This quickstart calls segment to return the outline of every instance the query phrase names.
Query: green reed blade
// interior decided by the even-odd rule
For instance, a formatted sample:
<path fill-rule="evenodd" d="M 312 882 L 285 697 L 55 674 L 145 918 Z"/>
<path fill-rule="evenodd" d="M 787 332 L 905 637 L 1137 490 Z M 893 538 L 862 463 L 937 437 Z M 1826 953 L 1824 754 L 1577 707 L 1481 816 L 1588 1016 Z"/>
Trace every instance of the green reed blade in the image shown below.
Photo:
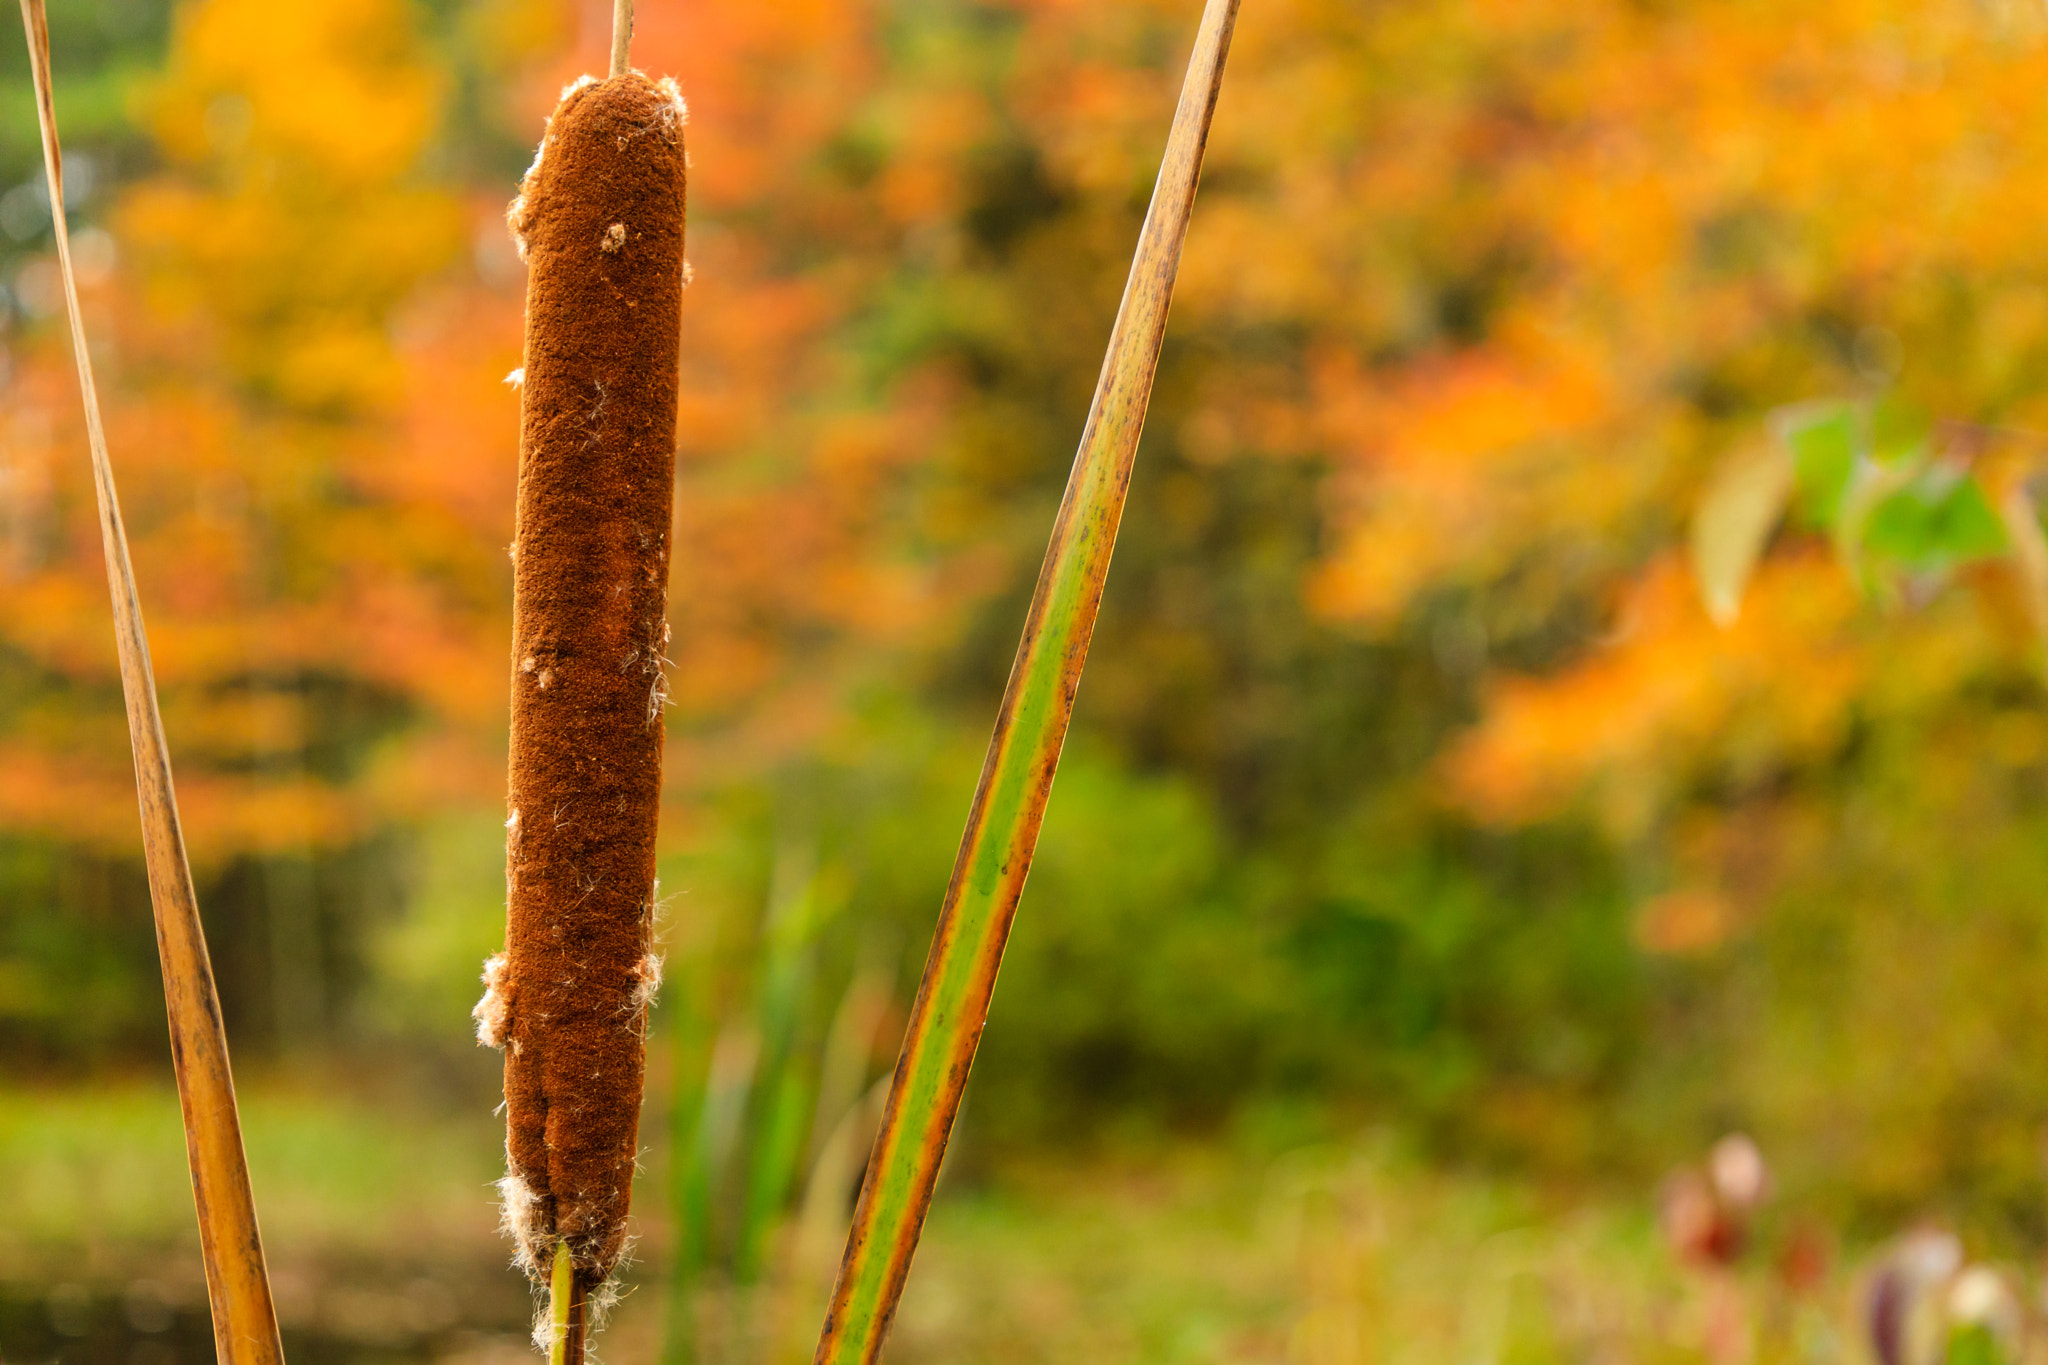
<path fill-rule="evenodd" d="M 698 1358 L 696 1304 L 708 1286 L 719 1253 L 713 1222 L 719 1193 L 728 1172 L 740 1134 L 745 1107 L 755 1084 L 760 1039 L 750 1020 L 719 1030 L 710 1046 L 702 1084 L 692 1087 L 694 1099 L 677 1102 L 674 1144 L 676 1168 L 672 1176 L 672 1208 L 676 1231 L 676 1247 L 671 1271 L 669 1328 L 663 1359 L 667 1365 L 689 1365 Z"/>
<path fill-rule="evenodd" d="M 1059 510 L 934 937 L 816 1356 L 817 1365 L 865 1365 L 878 1359 L 903 1286 L 983 1026 L 1003 948 L 1035 847 L 1098 609 L 1157 365 L 1170 297 L 1239 0 L 1208 0 L 1152 198 L 1064 499 Z"/>
<path fill-rule="evenodd" d="M 742 1285 L 758 1282 L 769 1267 L 770 1251 L 777 1231 L 782 1225 L 802 1154 L 815 1092 L 814 1079 L 796 1057 L 786 1056 L 772 1090 L 763 1087 L 767 1106 L 753 1145 L 733 1261 L 733 1281 Z"/>

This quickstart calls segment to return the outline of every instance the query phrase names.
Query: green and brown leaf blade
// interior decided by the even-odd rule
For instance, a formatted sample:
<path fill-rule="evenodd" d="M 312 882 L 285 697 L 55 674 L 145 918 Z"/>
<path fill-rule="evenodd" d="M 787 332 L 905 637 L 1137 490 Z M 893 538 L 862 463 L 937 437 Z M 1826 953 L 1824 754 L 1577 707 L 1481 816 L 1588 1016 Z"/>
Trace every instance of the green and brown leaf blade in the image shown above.
<path fill-rule="evenodd" d="M 1002 952 L 1032 859 L 1096 619 L 1155 375 L 1176 272 L 1238 7 L 1237 0 L 1208 0 L 1147 214 L 1064 499 L 1059 509 L 912 1013 L 816 1356 L 819 1365 L 865 1365 L 879 1358 L 913 1256 L 985 1020 Z"/>

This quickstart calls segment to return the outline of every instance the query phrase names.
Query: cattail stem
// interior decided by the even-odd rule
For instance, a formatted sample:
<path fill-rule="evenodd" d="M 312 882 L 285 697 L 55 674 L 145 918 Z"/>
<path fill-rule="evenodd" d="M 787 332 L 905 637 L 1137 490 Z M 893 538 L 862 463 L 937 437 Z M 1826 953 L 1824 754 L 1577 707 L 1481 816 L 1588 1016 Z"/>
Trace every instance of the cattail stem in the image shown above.
<path fill-rule="evenodd" d="M 627 69 L 634 19 L 633 0 L 614 0 L 612 40 L 609 68 L 609 76 L 614 77 L 624 74 Z"/>
<path fill-rule="evenodd" d="M 551 1284 L 549 1352 L 551 1365 L 582 1365 L 586 1332 L 585 1292 L 567 1244 L 558 1242 L 553 1262 Z"/>

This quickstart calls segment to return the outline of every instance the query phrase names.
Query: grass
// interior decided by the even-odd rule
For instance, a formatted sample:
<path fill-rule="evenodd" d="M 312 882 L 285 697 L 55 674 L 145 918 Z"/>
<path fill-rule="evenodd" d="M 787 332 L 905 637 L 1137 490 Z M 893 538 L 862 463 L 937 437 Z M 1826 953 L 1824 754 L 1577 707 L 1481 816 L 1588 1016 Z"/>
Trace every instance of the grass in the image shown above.
<path fill-rule="evenodd" d="M 321 1089 L 254 1084 L 243 1098 L 244 1135 L 266 1235 L 281 1269 L 314 1260 L 381 1256 L 401 1247 L 407 1260 L 501 1258 L 490 1185 L 496 1175 L 498 1138 L 490 1115 L 462 1116 L 416 1111 L 367 1098 L 339 1099 Z M 197 1246 L 177 1095 L 165 1084 L 123 1084 L 103 1088 L 0 1091 L 0 1168 L 11 1172 L 10 1236 L 0 1240 L 0 1278 L 36 1279 L 60 1256 L 83 1256 L 80 1273 L 126 1274 L 159 1261 L 165 1249 Z"/>
<path fill-rule="evenodd" d="M 1391 1142 L 1370 1136 L 1263 1157 L 1198 1144 L 1078 1169 L 1052 1161 L 1006 1169 L 990 1187 L 940 1200 L 904 1298 L 889 1358 L 900 1365 L 972 1361 L 1017 1365 L 1084 1360 L 1172 1365 L 1235 1362 L 1312 1365 L 1561 1365 L 1565 1362 L 1708 1365 L 1735 1358 L 1756 1365 L 1862 1360 L 1851 1348 L 1855 1281 L 1838 1272 L 1804 1295 L 1786 1288 L 1764 1256 L 1726 1276 L 1679 1267 L 1659 1239 L 1649 1198 L 1594 1197 L 1418 1164 Z M 1736 1354 L 1715 1354 L 1715 1334 L 1748 1341 Z"/>
<path fill-rule="evenodd" d="M 1837 1270 L 1812 1298 L 1792 1296 L 1761 1261 L 1722 1282 L 1676 1267 L 1657 1239 L 1648 1191 L 1594 1197 L 1432 1167 L 1371 1135 L 1268 1154 L 1217 1141 L 1135 1144 L 1126 1157 L 1003 1160 L 940 1187 L 887 1357 L 895 1365 L 1062 1362 L 1527 1365 L 1569 1361 L 1708 1362 L 1707 1333 L 1731 1311 L 1760 1336 L 1754 1365 L 1849 1360 L 1851 1280 Z M 390 1097 L 256 1079 L 244 1084 L 245 1131 L 287 1338 L 303 1332 L 440 1360 L 531 1359 L 522 1339 L 531 1303 L 504 1266 L 490 1190 L 500 1139 L 489 1116 L 396 1103 Z M 52 1266 L 100 1290 L 146 1276 L 195 1309 L 203 1304 L 175 1096 L 164 1086 L 0 1092 L 0 1167 L 20 1172 L 12 1236 L 0 1240 L 0 1280 L 48 1292 Z M 619 1362 L 654 1359 L 662 1336 L 668 1232 L 650 1199 L 638 1221 L 644 1244 L 603 1353 Z M 799 1330 L 785 1359 L 805 1358 Z"/>

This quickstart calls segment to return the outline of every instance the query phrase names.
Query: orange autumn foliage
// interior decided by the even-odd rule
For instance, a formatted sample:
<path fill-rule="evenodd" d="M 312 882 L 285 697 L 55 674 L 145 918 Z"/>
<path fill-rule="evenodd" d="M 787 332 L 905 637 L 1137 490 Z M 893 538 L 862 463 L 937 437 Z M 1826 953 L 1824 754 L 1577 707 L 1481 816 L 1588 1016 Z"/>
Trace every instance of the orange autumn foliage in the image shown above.
<path fill-rule="evenodd" d="M 1854 587 L 1790 534 L 1734 630 L 1714 630 L 1671 556 L 1712 461 L 1761 435 L 1774 405 L 1887 385 L 1941 418 L 2038 431 L 2048 419 L 2048 271 L 2024 227 L 2047 209 L 2048 127 L 2035 113 L 2048 77 L 2048 21 L 2024 6 L 1836 0 L 1791 10 L 1767 4 L 1492 3 L 1363 8 L 1301 0 L 1248 12 L 1212 183 L 1193 242 L 1185 304 L 1219 320 L 1302 328 L 1309 365 L 1289 439 L 1328 453 L 1331 544 L 1307 591 L 1319 612 L 1376 634 L 1467 599 L 1506 653 L 1478 726 L 1445 757 L 1456 799 L 1491 819 L 1535 819 L 1589 792 L 1635 827 L 1699 781 L 1701 763 L 1755 774 L 1827 759 L 1858 717 L 1886 713 L 1900 687 L 1948 691 L 2013 672 L 2020 657 L 1994 615 L 1950 612 L 1888 628 L 1858 615 Z M 1620 601 L 1612 628 L 1523 651 L 1542 669 L 1516 668 L 1517 644 L 1590 599 Z"/>
<path fill-rule="evenodd" d="M 2005 1 L 1265 0 L 1243 9 L 1068 766 L 992 1046 L 1049 1096 L 1104 1055 L 1130 1059 L 1114 1093 L 1221 1101 L 1262 1076 L 1304 1077 L 1481 1135 L 1474 1150 L 1571 1152 L 1611 1175 L 1642 1136 L 1745 1110 L 1811 1140 L 1820 1175 L 1884 1192 L 1886 1219 L 1997 1164 L 2005 1209 L 2038 1207 L 2037 929 L 2047 742 L 2027 596 L 1999 565 L 1910 578 L 1869 597 L 1813 527 L 1781 524 L 1728 629 L 1709 620 L 1685 565 L 1688 522 L 1721 459 L 1765 440 L 1782 404 L 1889 394 L 1951 423 L 1936 453 L 2022 483 L 2048 429 L 2048 262 L 2032 242 L 2048 190 L 2048 20 Z M 847 911 L 921 941 L 1135 240 L 1195 8 L 1184 0 L 796 3 L 642 5 L 635 60 L 681 79 L 692 108 L 692 283 L 685 294 L 667 838 L 734 924 L 750 925 L 770 847 L 811 817 L 847 876 Z M 307 848 L 394 865 L 380 833 L 446 809 L 487 812 L 501 799 L 520 282 L 501 214 L 563 80 L 602 64 L 608 7 L 554 0 L 430 7 L 399 0 L 186 0 L 166 69 L 134 106 L 158 156 L 103 212 L 121 267 L 87 299 L 189 825 L 255 979 L 294 886 L 248 863 Z M 134 849 L 134 808 L 70 367 L 48 318 L 6 336 L 14 373 L 0 401 L 0 833 L 120 855 Z M 291 79 L 236 34 L 291 56 Z M 346 869 L 316 886 L 339 907 Z"/>
<path fill-rule="evenodd" d="M 460 243 L 465 206 L 446 190 L 418 185 L 413 169 L 434 130 L 441 84 L 398 0 L 349 0 L 283 9 L 222 0 L 182 10 L 168 68 L 140 99 L 167 166 L 124 194 L 112 217 L 126 265 L 87 300 L 89 329 L 103 347 L 107 417 L 193 853 L 204 866 L 237 852 L 352 843 L 394 816 L 472 793 L 486 763 L 500 681 L 491 663 L 502 607 L 501 529 L 511 479 L 491 469 L 506 442 L 484 430 L 435 428 L 464 397 L 495 388 L 517 346 L 452 349 L 440 363 L 414 363 L 430 332 L 449 342 L 491 301 L 431 296 Z M 133 844 L 132 775 L 117 731 L 112 657 L 73 387 L 60 349 L 44 345 L 14 382 L 15 428 L 37 434 L 10 453 L 44 472 L 48 498 L 16 527 L 0 635 L 34 669 L 33 716 L 0 739 L 9 826 L 121 849 Z M 403 727 L 414 712 L 440 718 L 439 727 Z M 497 306 L 496 329 L 516 321 L 516 307 Z M 414 438 L 435 440 L 430 462 Z"/>
<path fill-rule="evenodd" d="M 1676 783 L 1700 778 L 1696 766 L 1710 753 L 1738 771 L 1745 757 L 1765 763 L 1814 757 L 1842 741 L 1853 704 L 1867 685 L 1872 645 L 1857 629 L 1857 593 L 1831 559 L 1812 554 L 1771 565 L 1734 627 L 1724 630 L 1710 621 L 1683 566 L 1667 560 L 1652 567 L 1625 594 L 1611 635 L 1587 660 L 1557 679 L 1502 678 L 1487 699 L 1485 723 L 1445 756 L 1447 775 L 1458 800 L 1486 817 L 1508 821 L 1552 814 L 1589 786 L 1619 826 L 1639 829 Z"/>
<path fill-rule="evenodd" d="M 500 786 L 516 399 L 504 380 L 519 363 L 519 293 L 500 216 L 511 186 L 463 187 L 430 171 L 450 84 L 405 0 L 331 0 L 279 10 L 238 0 L 200 0 L 181 9 L 167 69 L 138 100 L 166 169 L 125 191 L 111 218 L 125 265 L 87 304 L 114 358 L 105 381 L 110 424 L 195 858 L 359 840 L 382 823 L 495 800 Z M 855 10 L 766 6 L 686 25 L 659 8 L 642 17 L 636 61 L 685 75 L 702 119 L 692 203 L 712 226 L 697 237 L 685 328 L 673 695 L 688 741 L 718 720 L 711 746 L 672 765 L 699 781 L 804 748 L 828 725 L 851 677 L 977 579 L 942 585 L 932 556 L 882 536 L 902 472 L 922 455 L 935 390 L 876 401 L 847 376 L 833 339 L 887 263 L 878 249 L 821 267 L 805 259 L 809 239 L 884 247 L 903 225 L 874 224 L 867 193 L 819 194 L 814 172 L 872 82 L 872 29 Z M 10 467 L 37 498 L 7 519 L 0 638 L 27 658 L 49 692 L 0 738 L 0 823 L 119 849 L 133 838 L 117 711 L 107 709 L 113 674 L 78 442 L 74 397 L 56 337 L 43 336 L 15 381 Z M 555 77 L 599 58 L 574 47 L 537 76 L 536 52 L 575 28 L 555 6 L 531 5 L 472 24 L 510 82 L 507 121 L 531 138 Z M 891 164 L 904 217 L 918 221 L 948 192 L 945 142 Z"/>
<path fill-rule="evenodd" d="M 1174 332 L 1230 358 L 1168 438 L 1201 457 L 1324 461 L 1324 553 L 1301 590 L 1324 621 L 1374 636 L 1466 602 L 1498 647 L 1482 720 L 1444 759 L 1447 790 L 1490 819 L 1525 819 L 1595 790 L 1617 811 L 1707 768 L 1804 761 L 1821 751 L 1885 677 L 1881 634 L 1793 535 L 1732 633 L 1700 617 L 1671 555 L 1706 468 L 1782 402 L 1891 380 L 1944 417 L 2039 427 L 2048 289 L 2027 225 L 2043 216 L 2048 30 L 2025 6 L 1837 0 L 1808 5 L 1471 0 L 1451 6 L 1276 0 L 1244 14 L 1177 300 Z M 112 216 L 126 265 L 91 303 L 118 362 L 109 378 L 115 444 L 199 852 L 349 837 L 381 819 L 495 795 L 502 664 L 518 316 L 495 220 L 508 185 L 457 184 L 432 161 L 451 82 L 400 0 L 326 0 L 283 8 L 208 0 L 183 7 L 168 70 L 139 105 L 166 163 Z M 948 481 L 952 460 L 1005 424 L 952 359 L 870 364 L 893 341 L 873 319 L 936 278 L 981 337 L 1034 329 L 1018 346 L 1087 351 L 1093 314 L 1019 315 L 1003 271 L 1100 272 L 1106 301 L 1158 148 L 1186 7 L 1010 0 L 992 59 L 921 56 L 887 5 L 643 6 L 635 62 L 680 77 L 693 109 L 693 282 L 686 297 L 675 603 L 678 772 L 705 783 L 815 746 L 863 684 L 900 675 L 1031 558 L 1000 502 Z M 7 457 L 25 494 L 5 520 L 0 635 L 47 677 L 104 692 L 111 680 L 65 373 L 39 351 L 16 377 Z M 128 838 L 113 713 L 52 695 L 3 737 L 9 822 L 106 841 Z M 541 0 L 464 17 L 462 32 L 501 77 L 506 135 L 529 143 L 561 80 L 601 60 L 602 15 Z M 1021 137 L 1053 195 L 1059 230 L 1006 262 L 980 261 L 961 229 L 983 148 Z M 346 773 L 307 762 L 314 675 L 379 713 Z M 1931 625 L 1949 680 L 2011 666 L 2010 645 L 1986 621 L 1954 612 Z M 1601 630 L 1521 648 L 1588 601 L 1627 603 Z"/>

